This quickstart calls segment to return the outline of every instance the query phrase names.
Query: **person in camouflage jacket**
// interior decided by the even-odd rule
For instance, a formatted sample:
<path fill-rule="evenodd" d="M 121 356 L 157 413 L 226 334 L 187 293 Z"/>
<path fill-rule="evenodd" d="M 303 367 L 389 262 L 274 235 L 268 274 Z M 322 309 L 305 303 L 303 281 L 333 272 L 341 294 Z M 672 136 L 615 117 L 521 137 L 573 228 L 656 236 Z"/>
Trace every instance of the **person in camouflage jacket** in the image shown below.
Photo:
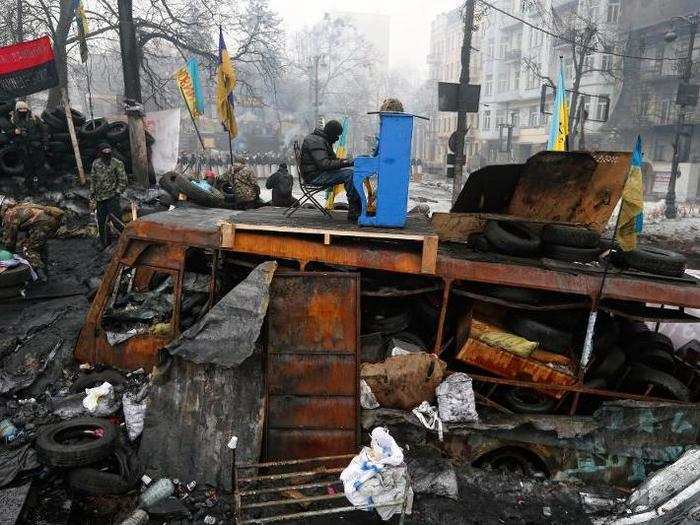
<path fill-rule="evenodd" d="M 6 249 L 25 258 L 34 268 L 41 280 L 46 281 L 45 264 L 41 257 L 47 241 L 54 237 L 61 223 L 64 212 L 59 208 L 37 204 L 29 202 L 17 204 L 14 200 L 5 198 L 0 205 L 0 211 L 3 229 L 2 243 Z"/>
<path fill-rule="evenodd" d="M 101 143 L 98 147 L 99 156 L 93 162 L 90 175 L 90 192 L 91 200 L 95 203 L 99 235 L 103 249 L 110 245 L 110 239 L 107 222 L 111 216 L 121 220 L 121 212 L 120 197 L 127 187 L 128 181 L 124 165 L 120 160 L 113 157 L 111 147 L 108 143 Z"/>
<path fill-rule="evenodd" d="M 231 169 L 221 175 L 217 183 L 218 188 L 222 188 L 227 182 L 231 187 L 230 191 L 234 194 L 236 208 L 245 209 L 251 208 L 257 206 L 259 202 L 260 189 L 252 169 L 243 163 L 235 162 Z"/>

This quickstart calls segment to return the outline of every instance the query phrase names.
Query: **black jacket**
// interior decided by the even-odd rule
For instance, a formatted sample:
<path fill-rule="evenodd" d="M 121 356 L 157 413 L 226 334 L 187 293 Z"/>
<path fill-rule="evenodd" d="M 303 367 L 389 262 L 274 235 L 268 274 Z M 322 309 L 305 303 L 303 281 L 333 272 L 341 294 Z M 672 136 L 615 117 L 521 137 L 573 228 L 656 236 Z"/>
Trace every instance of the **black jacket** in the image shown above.
<path fill-rule="evenodd" d="M 293 181 L 292 175 L 288 171 L 286 168 L 280 168 L 268 178 L 266 182 L 266 188 L 272 189 L 272 205 L 281 207 L 290 206 L 293 201 L 292 195 Z"/>
<path fill-rule="evenodd" d="M 301 163 L 300 168 L 302 176 L 305 181 L 311 181 L 322 172 L 336 170 L 345 167 L 351 166 L 353 162 L 343 159 L 338 159 L 335 154 L 327 136 L 321 128 L 317 128 L 304 139 L 301 149 Z"/>

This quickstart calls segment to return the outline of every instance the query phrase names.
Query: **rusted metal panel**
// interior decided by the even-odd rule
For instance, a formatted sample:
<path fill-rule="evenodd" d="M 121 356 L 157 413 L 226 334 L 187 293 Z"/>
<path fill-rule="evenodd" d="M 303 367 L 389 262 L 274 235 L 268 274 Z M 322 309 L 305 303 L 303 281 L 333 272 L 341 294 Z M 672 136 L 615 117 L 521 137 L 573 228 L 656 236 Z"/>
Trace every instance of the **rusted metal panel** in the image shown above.
<path fill-rule="evenodd" d="M 529 381 L 536 383 L 550 384 L 571 385 L 575 383 L 576 379 L 573 375 L 566 374 L 553 369 L 543 363 L 530 359 L 521 357 L 514 354 L 483 343 L 470 337 L 456 357 L 460 361 L 489 371 L 499 376 L 514 379 Z M 555 391 L 542 389 L 542 392 L 559 399 L 564 395 L 564 391 Z"/>
<path fill-rule="evenodd" d="M 266 426 L 266 460 L 299 458 L 355 452 L 358 446 L 359 412 L 359 364 L 358 353 L 359 331 L 359 278 L 357 274 L 297 272 L 277 275 L 272 281 L 268 320 L 267 385 L 268 396 Z"/>
<path fill-rule="evenodd" d="M 344 454 L 353 451 L 357 452 L 357 430 L 322 430 L 318 429 L 308 430 L 268 428 L 265 447 L 267 459 L 278 458 L 307 458 L 314 457 L 320 454 L 325 455 Z"/>
<path fill-rule="evenodd" d="M 270 398 L 268 414 L 278 427 L 328 428 L 336 428 L 355 431 L 353 427 L 348 429 L 347 424 L 354 422 L 356 407 L 354 396 L 321 396 L 317 397 L 307 396 L 293 396 L 275 395 Z"/>
<path fill-rule="evenodd" d="M 353 395 L 356 388 L 354 375 L 348 375 L 348 371 L 355 367 L 355 356 L 351 354 L 339 356 L 320 352 L 309 356 L 303 353 L 283 353 L 276 351 L 271 351 L 268 368 L 269 392 L 275 395 L 288 394 L 305 395 Z"/>
<path fill-rule="evenodd" d="M 620 197 L 629 166 L 630 152 L 542 152 L 528 159 L 524 167 L 507 210 L 507 214 L 527 218 L 550 219 L 556 221 L 567 221 L 586 225 L 599 232 L 605 227 Z"/>

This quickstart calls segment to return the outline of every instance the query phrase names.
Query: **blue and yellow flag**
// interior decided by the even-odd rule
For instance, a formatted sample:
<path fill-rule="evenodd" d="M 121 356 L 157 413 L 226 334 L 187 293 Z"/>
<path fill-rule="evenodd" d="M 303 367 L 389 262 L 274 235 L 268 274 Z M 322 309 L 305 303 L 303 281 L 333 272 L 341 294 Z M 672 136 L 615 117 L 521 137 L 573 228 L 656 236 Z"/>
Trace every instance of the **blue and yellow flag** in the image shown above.
<path fill-rule="evenodd" d="M 194 92 L 194 105 L 197 115 L 203 115 L 205 110 L 204 99 L 200 78 L 198 62 L 195 58 L 190 58 L 187 62 L 187 70 L 189 74 Z"/>
<path fill-rule="evenodd" d="M 547 149 L 554 151 L 568 151 L 567 139 L 569 130 L 569 103 L 566 95 L 564 71 L 563 63 L 560 63 L 560 72 L 554 101 Z"/>
<path fill-rule="evenodd" d="M 227 50 L 223 35 L 222 28 L 220 27 L 219 49 L 217 70 L 216 97 L 217 111 L 220 119 L 224 127 L 229 133 L 231 138 L 236 137 L 238 132 L 234 111 L 234 97 L 233 92 L 237 83 L 237 77 L 231 59 Z"/>
<path fill-rule="evenodd" d="M 189 69 L 187 64 L 176 71 L 175 78 L 184 101 L 188 108 L 188 110 L 193 119 L 198 117 L 201 113 L 198 113 L 195 95 L 195 89 Z"/>
<path fill-rule="evenodd" d="M 629 251 L 636 248 L 637 238 L 637 234 L 642 231 L 643 221 L 643 206 L 644 206 L 642 173 L 641 169 L 642 163 L 642 143 L 641 136 L 638 137 L 632 154 L 629 171 L 625 185 L 623 189 L 618 230 L 616 236 L 617 241 L 623 251 Z"/>
<path fill-rule="evenodd" d="M 88 51 L 86 37 L 89 31 L 87 19 L 82 1 L 83 0 L 72 0 L 72 8 L 73 12 L 76 17 L 78 33 L 78 38 L 81 60 L 84 64 L 88 58 Z"/>

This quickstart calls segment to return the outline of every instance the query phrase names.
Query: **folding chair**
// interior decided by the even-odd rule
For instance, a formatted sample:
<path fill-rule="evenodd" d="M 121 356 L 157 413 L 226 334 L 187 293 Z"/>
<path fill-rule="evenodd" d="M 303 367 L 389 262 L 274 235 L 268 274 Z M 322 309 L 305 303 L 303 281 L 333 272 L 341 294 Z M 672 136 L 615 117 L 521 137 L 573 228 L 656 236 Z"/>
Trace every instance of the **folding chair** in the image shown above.
<path fill-rule="evenodd" d="M 320 186 L 307 183 L 304 180 L 301 173 L 301 151 L 298 141 L 294 141 L 293 147 L 295 162 L 297 167 L 299 186 L 304 195 L 285 211 L 285 216 L 290 217 L 307 202 L 311 203 L 314 207 L 323 213 L 327 218 L 332 218 L 330 212 L 316 200 L 315 195 L 328 189 L 327 186 Z"/>

